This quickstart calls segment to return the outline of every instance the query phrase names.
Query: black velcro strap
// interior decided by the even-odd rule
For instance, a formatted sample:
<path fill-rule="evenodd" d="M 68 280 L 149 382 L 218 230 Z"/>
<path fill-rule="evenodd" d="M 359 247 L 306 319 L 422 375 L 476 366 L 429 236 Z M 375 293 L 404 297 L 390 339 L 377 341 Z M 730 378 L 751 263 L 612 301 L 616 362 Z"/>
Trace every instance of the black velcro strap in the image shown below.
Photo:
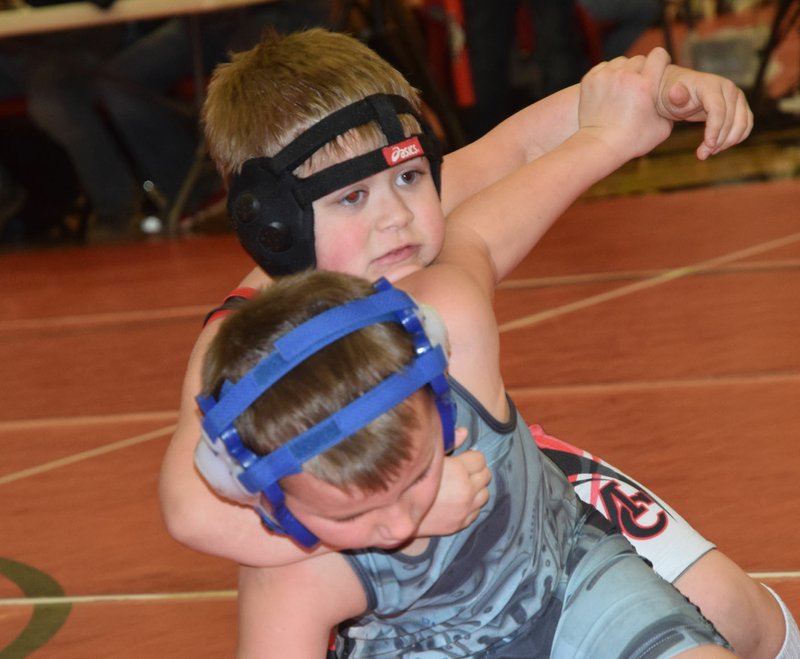
<path fill-rule="evenodd" d="M 403 97 L 395 95 L 375 94 L 335 111 L 299 135 L 271 159 L 270 166 L 274 172 L 293 171 L 319 149 L 347 131 L 373 121 L 378 122 L 389 143 L 395 143 L 404 139 L 402 126 L 397 115 L 402 113 L 413 114 L 421 123 L 421 119 L 408 100 Z"/>
<path fill-rule="evenodd" d="M 386 146 L 367 153 L 333 165 L 303 179 L 296 179 L 295 197 L 301 207 L 306 207 L 316 200 L 330 193 L 345 187 L 389 168 L 384 152 Z M 423 134 L 411 136 L 417 138 L 424 151 L 420 156 L 427 156 L 432 162 L 441 160 L 441 154 L 437 152 L 432 139 Z M 401 137 L 401 142 L 411 138 Z"/>

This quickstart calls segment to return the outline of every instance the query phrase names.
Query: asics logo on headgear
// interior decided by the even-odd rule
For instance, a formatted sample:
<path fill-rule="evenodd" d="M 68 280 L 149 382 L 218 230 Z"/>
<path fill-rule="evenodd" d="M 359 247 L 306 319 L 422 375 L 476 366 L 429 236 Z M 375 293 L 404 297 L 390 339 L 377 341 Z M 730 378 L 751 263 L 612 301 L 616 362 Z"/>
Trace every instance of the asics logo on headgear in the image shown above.
<path fill-rule="evenodd" d="M 382 152 L 388 166 L 392 167 L 408 160 L 419 157 L 424 155 L 424 150 L 416 136 L 402 142 L 382 148 Z"/>

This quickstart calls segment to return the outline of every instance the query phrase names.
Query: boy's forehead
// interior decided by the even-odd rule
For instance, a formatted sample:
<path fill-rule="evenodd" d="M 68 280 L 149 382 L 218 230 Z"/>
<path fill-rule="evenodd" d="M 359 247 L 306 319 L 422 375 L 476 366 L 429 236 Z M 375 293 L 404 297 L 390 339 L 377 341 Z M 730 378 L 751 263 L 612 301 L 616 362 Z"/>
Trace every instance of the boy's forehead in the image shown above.
<path fill-rule="evenodd" d="M 357 135 L 351 134 L 337 136 L 330 142 L 323 146 L 313 154 L 305 164 L 305 175 L 336 165 L 366 154 L 380 146 L 376 140 Z"/>
<path fill-rule="evenodd" d="M 409 429 L 409 440 L 410 455 L 408 460 L 401 464 L 395 477 L 387 480 L 385 489 L 374 492 L 365 491 L 355 488 L 341 489 L 316 477 L 307 470 L 284 479 L 284 491 L 293 504 L 301 503 L 305 511 L 324 516 L 333 517 L 340 516 L 345 508 L 350 512 L 362 512 L 368 509 L 389 505 L 426 473 L 442 451 L 441 427 L 436 409 L 429 397 L 416 397 L 414 402 L 420 422 Z"/>
<path fill-rule="evenodd" d="M 427 155 L 425 150 L 417 136 L 406 137 L 396 142 L 388 142 L 376 125 L 374 132 L 369 133 L 363 130 L 354 130 L 342 135 L 337 136 L 319 149 L 304 163 L 302 176 L 307 176 L 323 169 L 346 162 L 380 149 L 387 168 L 393 167 L 413 159 Z"/>

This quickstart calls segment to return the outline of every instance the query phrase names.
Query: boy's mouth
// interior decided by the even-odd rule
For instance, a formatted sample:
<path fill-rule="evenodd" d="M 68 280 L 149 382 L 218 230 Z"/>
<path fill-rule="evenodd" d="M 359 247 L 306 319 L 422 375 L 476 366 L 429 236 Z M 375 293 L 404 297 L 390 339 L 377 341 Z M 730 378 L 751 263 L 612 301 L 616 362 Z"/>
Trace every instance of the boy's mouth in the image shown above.
<path fill-rule="evenodd" d="M 385 551 L 392 551 L 401 550 L 412 542 L 413 538 L 407 538 L 407 539 L 390 542 L 385 542 L 378 545 L 377 544 L 375 548 Z"/>
<path fill-rule="evenodd" d="M 389 266 L 404 262 L 414 257 L 419 251 L 419 246 L 415 245 L 405 245 L 401 247 L 388 252 L 374 261 L 375 264 L 381 266 Z"/>

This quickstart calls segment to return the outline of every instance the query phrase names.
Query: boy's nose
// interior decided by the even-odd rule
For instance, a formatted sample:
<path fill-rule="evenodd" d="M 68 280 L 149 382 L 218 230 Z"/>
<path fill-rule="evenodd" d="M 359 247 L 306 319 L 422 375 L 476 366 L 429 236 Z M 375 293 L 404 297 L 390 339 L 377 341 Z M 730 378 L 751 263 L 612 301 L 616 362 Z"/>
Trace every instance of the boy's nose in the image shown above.
<path fill-rule="evenodd" d="M 411 210 L 402 198 L 395 192 L 386 202 L 383 208 L 383 213 L 379 222 L 379 228 L 382 230 L 403 228 L 412 221 L 414 216 Z"/>
<path fill-rule="evenodd" d="M 401 509 L 399 506 L 395 506 L 383 512 L 383 519 L 379 529 L 383 540 L 389 542 L 403 542 L 412 536 L 416 529 L 416 523 L 409 511 Z"/>

